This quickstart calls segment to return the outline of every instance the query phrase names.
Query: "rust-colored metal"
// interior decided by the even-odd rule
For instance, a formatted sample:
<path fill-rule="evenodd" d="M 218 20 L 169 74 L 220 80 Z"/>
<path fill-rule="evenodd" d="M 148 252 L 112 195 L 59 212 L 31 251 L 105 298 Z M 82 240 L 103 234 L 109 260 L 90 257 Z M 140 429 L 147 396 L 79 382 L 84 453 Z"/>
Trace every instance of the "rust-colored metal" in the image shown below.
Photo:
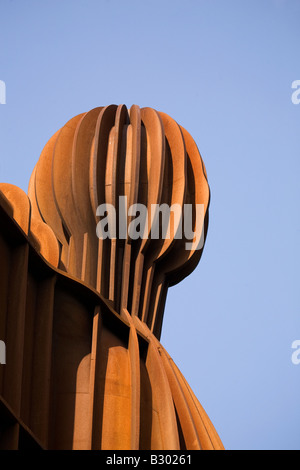
<path fill-rule="evenodd" d="M 24 448 L 134 450 L 224 449 L 221 441 L 211 422 L 184 378 L 159 341 L 168 286 L 177 284 L 194 269 L 200 260 L 202 249 L 186 250 L 186 237 L 178 238 L 170 220 L 170 238 L 151 239 L 151 219 L 144 238 L 132 239 L 127 232 L 123 238 L 101 239 L 96 236 L 97 208 L 102 203 L 110 204 L 120 211 L 119 196 L 127 196 L 128 206 L 139 203 L 149 207 L 153 204 L 192 204 L 194 228 L 197 221 L 196 204 L 203 204 L 205 217 L 203 227 L 205 239 L 208 224 L 209 190 L 204 164 L 193 138 L 169 116 L 154 109 L 111 105 L 97 108 L 72 118 L 47 143 L 32 174 L 27 195 L 20 188 L 4 183 L 0 185 L 0 251 L 1 267 L 0 290 L 0 339 L 6 343 L 6 364 L 0 366 L 0 447 L 10 449 Z"/>

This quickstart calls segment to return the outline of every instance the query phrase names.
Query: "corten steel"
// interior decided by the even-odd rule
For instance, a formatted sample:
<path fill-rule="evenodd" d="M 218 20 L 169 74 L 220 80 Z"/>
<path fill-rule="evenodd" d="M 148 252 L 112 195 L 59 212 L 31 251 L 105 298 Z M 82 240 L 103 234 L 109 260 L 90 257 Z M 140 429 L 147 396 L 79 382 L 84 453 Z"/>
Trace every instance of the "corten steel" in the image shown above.
<path fill-rule="evenodd" d="M 32 174 L 27 195 L 19 188 L 9 184 L 0 184 L 0 251 L 1 267 L 0 290 L 0 339 L 6 343 L 6 365 L 0 365 L 0 447 L 7 449 L 37 448 L 52 449 L 143 449 L 164 450 L 224 449 L 220 439 L 211 422 L 183 376 L 159 341 L 167 289 L 179 282 L 196 268 L 203 250 L 185 250 L 186 239 L 175 239 L 174 234 L 168 239 L 99 239 L 96 234 L 96 207 L 105 202 L 118 207 L 119 196 L 127 196 L 129 206 L 137 202 L 145 204 L 204 204 L 205 214 L 204 232 L 206 236 L 210 193 L 204 165 L 196 145 L 190 134 L 167 115 L 152 109 L 111 105 L 94 109 L 70 119 L 46 144 Z"/>

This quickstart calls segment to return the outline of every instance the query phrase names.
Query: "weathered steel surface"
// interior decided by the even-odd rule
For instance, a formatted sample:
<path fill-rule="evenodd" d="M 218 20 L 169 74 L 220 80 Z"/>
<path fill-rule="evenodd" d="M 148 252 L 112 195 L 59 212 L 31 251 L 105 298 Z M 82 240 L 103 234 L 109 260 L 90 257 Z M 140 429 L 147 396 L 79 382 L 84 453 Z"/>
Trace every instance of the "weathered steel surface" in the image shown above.
<path fill-rule="evenodd" d="M 0 289 L 0 336 L 7 346 L 7 364 L 0 366 L 0 411 L 1 421 L 0 448 L 42 447 L 46 449 L 190 449 L 223 449 L 223 445 L 208 417 L 182 375 L 159 341 L 168 286 L 179 282 L 195 268 L 201 258 L 202 250 L 186 250 L 186 238 L 177 239 L 170 219 L 170 238 L 154 240 L 149 236 L 134 241 L 127 233 L 124 238 L 100 239 L 96 236 L 97 208 L 102 203 L 112 204 L 119 211 L 119 196 L 127 196 L 129 206 L 139 202 L 148 207 L 154 204 L 204 205 L 204 240 L 207 232 L 209 197 L 210 193 L 204 165 L 196 145 L 189 133 L 167 115 L 152 109 L 111 105 L 97 108 L 72 118 L 47 143 L 32 174 L 27 195 L 20 188 L 7 184 L 0 184 L 0 252 L 1 266 Z M 151 222 L 149 218 L 148 230 L 150 235 Z"/>

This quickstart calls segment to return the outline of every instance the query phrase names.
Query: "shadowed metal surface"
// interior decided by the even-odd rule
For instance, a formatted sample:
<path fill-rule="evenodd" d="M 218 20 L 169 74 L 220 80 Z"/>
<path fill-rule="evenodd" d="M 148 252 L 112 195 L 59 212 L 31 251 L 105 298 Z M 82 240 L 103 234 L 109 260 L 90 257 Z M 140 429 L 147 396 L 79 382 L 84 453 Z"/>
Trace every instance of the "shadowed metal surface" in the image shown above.
<path fill-rule="evenodd" d="M 97 208 L 100 204 L 112 204 L 119 213 L 119 196 L 127 196 L 128 207 L 140 202 L 148 208 L 153 204 L 178 204 L 183 209 L 185 204 L 193 204 L 193 229 L 197 223 L 196 204 L 204 204 L 204 240 L 206 236 L 208 221 L 209 189 L 204 165 L 196 145 L 190 134 L 166 114 L 147 108 L 111 105 L 94 109 L 70 119 L 47 143 L 32 174 L 27 195 L 20 189 L 8 184 L 0 184 L 0 210 L 1 224 L 0 253 L 3 260 L 1 271 L 1 337 L 7 345 L 7 365 L 0 369 L 1 408 L 6 420 L 0 435 L 0 444 L 3 448 L 42 447 L 48 449 L 223 449 L 222 443 L 208 417 L 178 369 L 159 341 L 168 286 L 178 283 L 196 268 L 203 250 L 186 250 L 185 243 L 192 240 L 175 238 L 177 228 L 169 219 L 170 239 L 152 239 L 150 217 L 146 237 L 134 240 L 127 235 L 122 239 L 99 239 L 96 234 Z M 134 218 L 128 215 L 127 226 Z"/>

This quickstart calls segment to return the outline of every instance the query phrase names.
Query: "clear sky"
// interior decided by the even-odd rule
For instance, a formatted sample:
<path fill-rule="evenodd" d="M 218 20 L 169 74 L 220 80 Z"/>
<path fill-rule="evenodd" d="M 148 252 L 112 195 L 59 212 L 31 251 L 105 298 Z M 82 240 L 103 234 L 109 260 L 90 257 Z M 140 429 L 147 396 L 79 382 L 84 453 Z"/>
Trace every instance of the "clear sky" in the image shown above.
<path fill-rule="evenodd" d="M 299 240 L 300 164 L 300 105 L 292 103 L 292 82 L 300 79 L 300 0 L 125 0 L 0 0 L 0 79 L 6 83 L 6 104 L 0 104 L 0 181 L 17 185 L 26 191 L 31 172 L 47 140 L 70 118 L 98 106 L 117 104 L 148 106 L 167 113 L 190 132 L 197 144 L 205 162 L 211 191 L 210 221 L 206 245 L 200 264 L 189 277 L 169 291 L 161 341 L 183 373 L 210 417 L 227 449 L 300 449 L 300 366 L 292 363 L 292 342 L 300 338 Z"/>

